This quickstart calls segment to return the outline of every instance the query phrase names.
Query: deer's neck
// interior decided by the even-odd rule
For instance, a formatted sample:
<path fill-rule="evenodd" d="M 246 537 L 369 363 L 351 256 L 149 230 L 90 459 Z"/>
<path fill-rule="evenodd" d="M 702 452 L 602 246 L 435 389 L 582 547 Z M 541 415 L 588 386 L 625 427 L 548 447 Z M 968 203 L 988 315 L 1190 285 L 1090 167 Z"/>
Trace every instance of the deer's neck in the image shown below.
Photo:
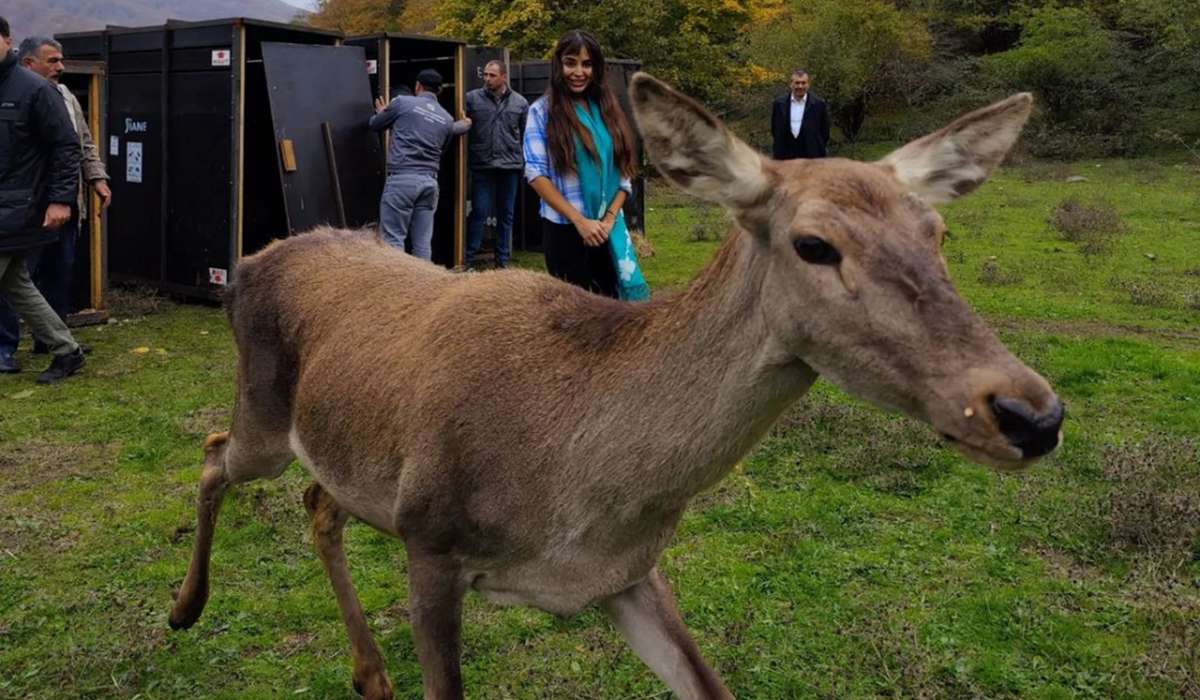
<path fill-rule="evenodd" d="M 631 434 L 627 444 L 646 449 L 640 469 L 641 487 L 687 498 L 717 482 L 762 437 L 776 418 L 814 382 L 815 372 L 774 343 L 761 310 L 761 289 L 768 263 L 765 253 L 746 233 L 735 233 L 684 294 L 648 306 L 641 331 L 626 338 L 622 366 L 634 368 L 618 379 L 623 396 L 638 398 L 626 404 L 623 430 Z"/>

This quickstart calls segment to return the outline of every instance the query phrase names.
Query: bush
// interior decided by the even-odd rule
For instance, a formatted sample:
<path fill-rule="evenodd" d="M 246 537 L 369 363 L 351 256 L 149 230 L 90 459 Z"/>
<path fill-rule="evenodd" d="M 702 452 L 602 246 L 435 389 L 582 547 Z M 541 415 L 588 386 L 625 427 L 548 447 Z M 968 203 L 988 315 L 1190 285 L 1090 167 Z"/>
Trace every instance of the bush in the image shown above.
<path fill-rule="evenodd" d="M 1003 286 L 1013 285 L 1019 283 L 1024 277 L 1017 272 L 1003 269 L 995 258 L 988 258 L 981 267 L 980 282 L 988 285 Z"/>
<path fill-rule="evenodd" d="M 1076 197 L 1069 197 L 1058 204 L 1050 215 L 1048 222 L 1053 229 L 1059 232 L 1063 239 L 1080 244 L 1080 251 L 1086 255 L 1102 255 L 1111 252 L 1115 240 L 1126 228 L 1114 206 L 1105 200 L 1088 203 Z"/>
<path fill-rule="evenodd" d="M 1164 287 L 1154 281 L 1132 280 L 1116 280 L 1112 283 L 1118 288 L 1124 290 L 1128 295 L 1131 303 L 1138 306 L 1159 307 L 1167 307 L 1171 305 L 1171 295 Z"/>
<path fill-rule="evenodd" d="M 696 208 L 696 220 L 689 234 L 689 240 L 693 242 L 710 241 L 718 241 L 723 240 L 729 227 L 729 222 L 724 212 L 720 207 L 709 205 L 704 205 Z"/>

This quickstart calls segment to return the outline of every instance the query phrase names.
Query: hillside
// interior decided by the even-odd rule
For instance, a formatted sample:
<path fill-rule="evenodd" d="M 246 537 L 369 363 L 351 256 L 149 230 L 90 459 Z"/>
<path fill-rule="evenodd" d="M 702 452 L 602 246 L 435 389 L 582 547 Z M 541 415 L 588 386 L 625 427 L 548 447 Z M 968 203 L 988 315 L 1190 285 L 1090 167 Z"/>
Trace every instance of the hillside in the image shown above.
<path fill-rule="evenodd" d="M 10 21 L 15 39 L 34 34 L 48 34 L 99 29 L 109 25 L 137 26 L 159 24 L 169 19 L 198 20 L 231 17 L 250 17 L 272 21 L 289 22 L 302 11 L 279 0 L 205 0 L 199 3 L 192 0 L 6 0 L 0 12 Z"/>

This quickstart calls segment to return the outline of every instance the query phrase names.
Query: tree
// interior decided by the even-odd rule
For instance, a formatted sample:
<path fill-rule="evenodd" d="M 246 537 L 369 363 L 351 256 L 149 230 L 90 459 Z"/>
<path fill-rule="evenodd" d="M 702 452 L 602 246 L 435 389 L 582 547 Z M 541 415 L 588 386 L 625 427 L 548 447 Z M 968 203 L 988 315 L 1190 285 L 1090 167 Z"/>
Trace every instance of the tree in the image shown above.
<path fill-rule="evenodd" d="M 730 84 L 741 67 L 738 52 L 742 31 L 756 18 L 768 16 L 783 0 L 582 0 L 447 0 L 440 4 L 438 30 L 442 34 L 462 37 L 474 42 L 508 47 L 516 58 L 547 58 L 560 34 L 574 28 L 590 29 L 599 39 L 610 57 L 639 59 L 644 68 L 701 100 L 714 101 L 727 98 Z"/>
<path fill-rule="evenodd" d="M 349 34 L 365 34 L 383 31 L 428 31 L 434 28 L 434 0 L 318 0 L 317 10 L 307 20 L 312 26 L 340 31 Z"/>
<path fill-rule="evenodd" d="M 1084 8 L 1047 5 L 1030 13 L 1024 20 L 1019 44 L 1009 51 L 987 57 L 984 67 L 1013 88 L 1036 91 L 1043 113 L 1031 130 L 1041 153 L 1060 156 L 1127 151 L 1135 147 L 1132 141 L 1141 119 L 1141 103 L 1121 94 L 1120 86 L 1128 80 L 1133 61 L 1111 30 L 1105 27 L 1098 16 Z"/>

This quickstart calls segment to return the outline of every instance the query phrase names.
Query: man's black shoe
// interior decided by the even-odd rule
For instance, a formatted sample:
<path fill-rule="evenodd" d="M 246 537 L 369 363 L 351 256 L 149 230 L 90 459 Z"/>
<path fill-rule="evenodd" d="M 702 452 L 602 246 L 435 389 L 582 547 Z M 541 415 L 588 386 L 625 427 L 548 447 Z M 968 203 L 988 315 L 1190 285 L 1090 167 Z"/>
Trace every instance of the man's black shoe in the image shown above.
<path fill-rule="evenodd" d="M 55 356 L 49 368 L 40 375 L 37 380 L 37 384 L 52 384 L 57 383 L 78 372 L 85 364 L 84 353 L 80 348 L 72 353 L 65 355 Z"/>
<path fill-rule="evenodd" d="M 0 373 L 5 374 L 14 374 L 20 372 L 20 365 L 14 356 L 9 354 L 0 355 Z"/>

